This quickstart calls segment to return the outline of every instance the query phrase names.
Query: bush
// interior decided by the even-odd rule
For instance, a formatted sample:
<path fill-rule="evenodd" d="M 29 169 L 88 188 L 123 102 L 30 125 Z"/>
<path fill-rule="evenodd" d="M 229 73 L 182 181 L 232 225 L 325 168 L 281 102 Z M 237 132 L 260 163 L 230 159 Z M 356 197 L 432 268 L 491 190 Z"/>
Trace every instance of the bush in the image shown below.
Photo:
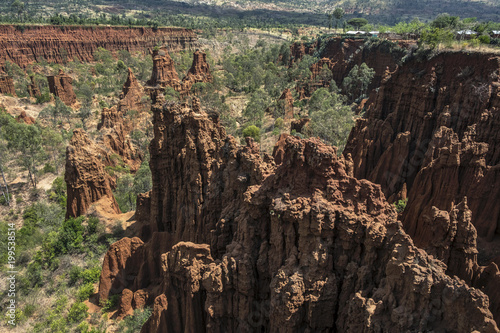
<path fill-rule="evenodd" d="M 144 309 L 138 309 L 134 310 L 134 315 L 125 317 L 119 324 L 116 332 L 121 333 L 132 333 L 139 332 L 144 324 L 150 317 L 152 312 L 148 307 Z"/>
<path fill-rule="evenodd" d="M 102 311 L 104 312 L 108 312 L 113 309 L 118 305 L 120 299 L 120 295 L 111 295 L 106 301 L 102 302 L 101 307 L 102 305 Z"/>
<path fill-rule="evenodd" d="M 255 141 L 260 142 L 260 130 L 257 126 L 253 125 L 251 125 L 249 126 L 243 130 L 242 134 L 244 138 L 248 137 L 252 137 Z"/>
<path fill-rule="evenodd" d="M 78 289 L 77 296 L 77 300 L 81 302 L 85 300 L 88 300 L 94 293 L 94 287 L 93 283 L 88 283 L 83 285 Z"/>
<path fill-rule="evenodd" d="M 75 323 L 80 322 L 88 317 L 88 306 L 83 303 L 79 302 L 75 302 L 71 307 L 68 314 L 68 321 L 71 323 Z"/>
<path fill-rule="evenodd" d="M 406 200 L 400 200 L 394 203 L 394 205 L 398 213 L 402 213 L 405 209 L 407 204 L 407 200 L 409 199 L 404 199 Z"/>

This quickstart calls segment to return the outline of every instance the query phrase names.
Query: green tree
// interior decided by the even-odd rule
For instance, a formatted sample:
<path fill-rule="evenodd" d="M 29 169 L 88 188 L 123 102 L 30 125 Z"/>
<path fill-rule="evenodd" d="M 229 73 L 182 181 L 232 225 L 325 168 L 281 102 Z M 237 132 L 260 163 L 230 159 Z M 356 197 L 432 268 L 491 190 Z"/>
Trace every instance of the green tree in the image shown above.
<path fill-rule="evenodd" d="M 367 91 L 368 87 L 372 80 L 375 74 L 374 69 L 368 67 L 365 62 L 359 66 L 355 65 L 344 79 L 342 85 L 343 90 L 346 94 L 350 103 L 360 100 L 366 96 Z"/>
<path fill-rule="evenodd" d="M 337 7 L 333 12 L 333 16 L 335 17 L 336 21 L 335 25 L 335 29 L 338 29 L 338 24 L 339 22 L 343 17 L 345 13 L 343 9 L 339 7 Z"/>
<path fill-rule="evenodd" d="M 271 100 L 267 93 L 263 89 L 258 89 L 252 93 L 250 100 L 246 107 L 244 111 L 244 115 L 248 120 L 249 123 L 254 124 L 260 126 L 262 123 L 262 119 L 264 115 L 266 108 L 271 104 Z"/>
<path fill-rule="evenodd" d="M 11 7 L 14 13 L 17 13 L 19 21 L 20 20 L 22 20 L 21 17 L 21 16 L 23 13 L 25 6 L 26 5 L 22 2 L 18 0 L 14 0 L 16 1 L 12 2 Z"/>
<path fill-rule="evenodd" d="M 329 144 L 336 145 L 339 149 L 339 154 L 344 149 L 348 136 L 354 124 L 353 114 L 350 107 L 343 104 L 343 100 L 342 96 L 330 92 L 325 88 L 320 88 L 313 93 L 309 102 L 309 115 L 311 120 L 306 134 L 317 137 Z"/>
<path fill-rule="evenodd" d="M 242 134 L 244 138 L 248 137 L 252 137 L 255 141 L 260 142 L 260 128 L 254 125 L 250 125 L 243 130 Z"/>
<path fill-rule="evenodd" d="M 368 22 L 366 19 L 362 18 L 353 18 L 349 20 L 348 19 L 347 24 L 348 24 L 358 29 L 363 26 L 369 23 Z"/>

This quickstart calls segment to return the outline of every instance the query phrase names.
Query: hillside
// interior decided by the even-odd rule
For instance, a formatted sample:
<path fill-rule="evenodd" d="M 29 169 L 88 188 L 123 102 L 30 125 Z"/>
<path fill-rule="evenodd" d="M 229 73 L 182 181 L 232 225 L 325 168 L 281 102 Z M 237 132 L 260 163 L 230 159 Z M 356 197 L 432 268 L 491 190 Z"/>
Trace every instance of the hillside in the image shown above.
<path fill-rule="evenodd" d="M 366 1 L 342 0 L 338 1 L 316 0 L 311 1 L 297 0 L 290 1 L 274 0 L 264 1 L 260 0 L 235 0 L 231 1 L 211 0 L 172 0 L 162 1 L 156 0 L 134 1 L 101 0 L 79 1 L 60 0 L 48 1 L 36 1 L 30 0 L 24 2 L 23 13 L 29 17 L 48 17 L 58 14 L 65 16 L 73 14 L 78 16 L 97 17 L 103 14 L 120 16 L 126 18 L 156 19 L 160 17 L 170 17 L 173 22 L 182 25 L 187 17 L 228 19 L 240 21 L 271 21 L 277 24 L 309 24 L 323 26 L 329 24 L 326 15 L 338 7 L 343 8 L 346 14 L 345 19 L 356 17 L 365 17 L 372 23 L 394 24 L 400 21 L 409 21 L 414 18 L 418 18 L 423 21 L 428 21 L 435 18 L 437 14 L 442 13 L 463 17 L 475 17 L 481 20 L 499 21 L 500 13 L 500 0 L 480 0 L 476 1 L 454 0 L 445 1 L 429 0 L 425 2 L 425 6 L 417 2 L 390 0 Z M 17 9 L 12 9 L 9 2 L 3 2 L 0 7 L 6 16 L 10 12 L 16 16 L 20 14 Z M 184 19 L 176 16 L 183 15 Z"/>

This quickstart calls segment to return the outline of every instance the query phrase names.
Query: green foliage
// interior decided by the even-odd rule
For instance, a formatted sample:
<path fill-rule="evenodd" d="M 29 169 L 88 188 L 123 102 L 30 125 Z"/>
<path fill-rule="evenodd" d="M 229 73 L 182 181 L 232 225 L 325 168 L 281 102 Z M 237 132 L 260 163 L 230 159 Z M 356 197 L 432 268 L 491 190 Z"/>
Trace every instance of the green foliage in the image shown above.
<path fill-rule="evenodd" d="M 68 322 L 73 323 L 77 323 L 87 318 L 88 314 L 88 306 L 83 303 L 79 302 L 75 302 L 71 307 L 69 311 L 67 319 L 68 319 Z"/>
<path fill-rule="evenodd" d="M 438 28 L 433 28 L 427 31 L 423 31 L 419 42 L 428 45 L 432 48 L 435 48 L 439 44 L 443 44 L 448 47 L 454 39 L 454 34 L 449 30 Z"/>
<path fill-rule="evenodd" d="M 258 89 L 251 94 L 250 100 L 245 109 L 243 115 L 248 118 L 248 122 L 260 126 L 262 125 L 262 119 L 264 115 L 266 108 L 271 104 L 271 100 L 267 93 L 263 89 Z"/>
<path fill-rule="evenodd" d="M 94 293 L 94 287 L 93 283 L 90 282 L 83 285 L 78 289 L 77 294 L 76 296 L 78 301 L 81 302 L 89 299 Z"/>
<path fill-rule="evenodd" d="M 405 209 L 407 204 L 408 199 L 404 199 L 406 200 L 400 200 L 394 203 L 395 208 L 398 213 L 402 213 Z"/>
<path fill-rule="evenodd" d="M 354 124 L 353 114 L 350 107 L 343 104 L 343 98 L 339 95 L 330 92 L 324 88 L 320 88 L 312 94 L 309 104 L 309 113 L 311 121 L 309 125 L 307 134 L 318 137 L 324 141 L 339 148 L 339 154 L 343 150 L 349 134 Z"/>
<path fill-rule="evenodd" d="M 149 318 L 152 312 L 148 307 L 144 309 L 138 309 L 134 310 L 134 315 L 125 317 L 118 325 L 117 333 L 133 333 L 138 332 Z"/>
<path fill-rule="evenodd" d="M 244 137 L 250 137 L 254 139 L 255 141 L 260 142 L 260 128 L 254 125 L 250 125 L 243 130 L 242 135 Z"/>
<path fill-rule="evenodd" d="M 442 29 L 449 28 L 455 28 L 459 22 L 459 17 L 457 16 L 451 16 L 448 14 L 444 13 L 437 16 L 435 20 L 431 23 L 431 27 L 434 28 Z"/>
<path fill-rule="evenodd" d="M 126 212 L 131 210 L 135 210 L 136 204 L 136 199 L 138 194 L 148 192 L 152 187 L 152 177 L 148 162 L 144 161 L 138 171 L 136 172 L 135 177 L 128 173 L 120 177 L 117 182 L 117 186 L 114 193 L 117 201 L 122 212 Z"/>
<path fill-rule="evenodd" d="M 363 26 L 367 24 L 368 24 L 368 20 L 367 20 L 363 18 L 353 18 L 349 20 L 348 19 L 347 24 L 348 24 L 358 29 Z"/>
<path fill-rule="evenodd" d="M 353 102 L 360 101 L 361 99 L 366 97 L 367 90 L 369 85 L 374 77 L 375 73 L 374 69 L 368 67 L 365 62 L 359 66 L 355 65 L 344 79 L 342 83 L 342 87 L 348 98 L 348 102 Z"/>
<path fill-rule="evenodd" d="M 52 201 L 56 202 L 64 208 L 66 207 L 67 196 L 66 193 L 66 184 L 63 178 L 64 177 L 55 177 L 57 178 L 53 181 L 52 186 L 50 191 L 48 191 L 49 199 Z"/>
<path fill-rule="evenodd" d="M 108 312 L 117 307 L 118 304 L 120 299 L 120 295 L 111 295 L 108 299 L 100 304 L 102 307 L 101 311 L 102 310 L 104 312 Z"/>
<path fill-rule="evenodd" d="M 62 122 L 62 118 L 65 118 L 68 123 L 72 113 L 72 109 L 64 104 L 59 98 L 60 97 L 55 97 L 55 105 L 50 105 L 45 108 L 40 112 L 39 116 L 40 118 L 50 120 L 55 127 L 58 123 Z"/>

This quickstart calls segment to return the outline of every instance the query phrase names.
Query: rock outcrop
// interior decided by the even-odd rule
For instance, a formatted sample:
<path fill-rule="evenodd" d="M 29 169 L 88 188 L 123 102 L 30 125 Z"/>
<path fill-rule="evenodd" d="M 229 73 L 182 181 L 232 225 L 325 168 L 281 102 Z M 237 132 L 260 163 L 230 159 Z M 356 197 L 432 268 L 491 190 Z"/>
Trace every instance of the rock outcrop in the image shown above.
<path fill-rule="evenodd" d="M 94 143 L 82 129 L 76 129 L 66 151 L 65 181 L 67 185 L 67 206 L 66 217 L 76 217 L 85 214 L 90 205 L 102 198 L 106 197 L 110 206 L 114 212 L 120 213 L 120 210 L 112 192 L 112 187 L 114 187 L 114 181 L 105 170 L 105 165 L 103 158 L 107 153 Z"/>
<path fill-rule="evenodd" d="M 17 96 L 15 90 L 15 88 L 13 80 L 9 75 L 1 71 L 0 72 L 0 94 L 8 94 L 13 96 Z"/>
<path fill-rule="evenodd" d="M 411 48 L 416 43 L 413 41 L 390 41 L 386 40 L 372 41 L 345 39 L 333 37 L 318 43 L 313 44 L 308 47 L 301 43 L 293 43 L 290 48 L 292 56 L 290 66 L 306 54 L 318 56 L 319 60 L 310 67 L 312 75 L 312 82 L 305 84 L 296 87 L 300 99 L 306 98 L 310 96 L 316 88 L 330 85 L 330 81 L 334 80 L 337 86 L 341 88 L 343 80 L 355 66 L 359 66 L 364 62 L 369 67 L 374 69 L 375 73 L 374 77 L 369 86 L 368 91 L 373 89 L 379 87 L 387 71 L 394 72 L 398 67 L 401 62 L 403 57 L 409 53 Z M 321 77 L 320 74 L 325 65 L 332 74 L 327 75 L 328 79 Z"/>
<path fill-rule="evenodd" d="M 294 119 L 294 113 L 293 106 L 294 100 L 291 92 L 288 88 L 283 91 L 283 92 L 279 99 L 279 103 L 281 103 L 284 115 L 284 119 L 287 120 Z"/>
<path fill-rule="evenodd" d="M 41 96 L 41 93 L 40 88 L 37 82 L 36 81 L 34 76 L 30 76 L 30 83 L 28 86 L 28 92 L 31 97 L 35 97 L 36 98 Z"/>
<path fill-rule="evenodd" d="M 171 87 L 177 91 L 181 90 L 181 85 L 179 77 L 175 68 L 174 62 L 170 56 L 166 48 L 162 48 L 156 49 L 152 52 L 153 63 L 153 67 L 151 79 L 146 83 L 150 86 Z"/>
<path fill-rule="evenodd" d="M 170 87 L 179 92 L 182 97 L 187 97 L 190 93 L 191 87 L 196 83 L 203 83 L 212 82 L 213 78 L 210 69 L 210 67 L 206 59 L 206 53 L 198 50 L 194 51 L 192 65 L 183 79 L 179 80 L 178 74 L 175 68 L 174 63 L 169 54 L 166 48 L 160 48 L 152 52 L 153 62 L 153 69 L 151 78 L 147 83 L 148 86 L 153 87 L 153 91 L 151 91 L 150 95 L 155 94 L 155 88 L 163 88 Z"/>
<path fill-rule="evenodd" d="M 153 188 L 151 194 L 141 199 L 151 210 L 146 216 L 148 240 L 143 244 L 126 239 L 118 242 L 106 253 L 104 272 L 115 271 L 101 276 L 99 291 L 102 300 L 122 290 L 123 312 L 137 295 L 154 306 L 152 315 L 143 327 L 142 332 L 165 332 L 336 331 L 466 331 L 499 332 L 488 308 L 488 299 L 481 291 L 470 288 L 461 280 L 447 276 L 443 264 L 415 246 L 398 221 L 396 212 L 386 200 L 379 186 L 350 176 L 343 157 L 338 157 L 336 149 L 313 139 L 305 140 L 282 135 L 282 159 L 278 165 L 267 154 L 262 158 L 249 141 L 247 147 L 240 147 L 234 138 L 227 136 L 216 115 L 207 115 L 200 109 L 194 110 L 186 104 L 162 105 L 160 98 L 153 108 L 155 135 L 150 147 Z M 108 269 L 111 262 L 121 263 Z M 113 292 L 109 286 L 117 286 Z"/>
<path fill-rule="evenodd" d="M 19 116 L 16 117 L 16 121 L 18 122 L 22 122 L 29 125 L 35 124 L 36 122 L 35 118 L 32 117 L 27 115 L 26 111 L 23 110 L 19 115 Z"/>
<path fill-rule="evenodd" d="M 142 101 L 145 96 L 144 89 L 135 76 L 130 68 L 129 68 L 126 82 L 124 84 L 118 105 L 118 109 L 122 112 L 133 110 L 140 112 L 145 110 L 150 106 Z"/>
<path fill-rule="evenodd" d="M 76 95 L 73 90 L 72 83 L 73 79 L 68 75 L 65 74 L 62 69 L 60 69 L 58 75 L 49 76 L 47 77 L 49 86 L 50 93 L 51 93 L 55 96 L 60 98 L 62 102 L 68 106 L 73 106 L 76 102 Z"/>
<path fill-rule="evenodd" d="M 496 203 L 500 197 L 500 91 L 500 56 L 482 53 L 442 52 L 429 60 L 414 57 L 385 79 L 377 94 L 369 97 L 365 119 L 359 119 L 350 135 L 344 154 L 351 154 L 354 164 L 354 175 L 358 178 L 364 178 L 379 184 L 390 202 L 407 198 L 408 202 L 402 216 L 403 225 L 418 246 L 425 248 L 447 263 L 450 273 L 458 275 L 475 286 L 484 285 L 487 275 L 499 276 L 498 268 L 491 266 L 485 274 L 483 268 L 478 267 L 474 250 L 476 235 L 491 242 L 500 231 L 500 206 Z M 496 291 L 490 297 L 493 314 L 500 321 L 500 299 Z M 467 205 L 459 204 L 467 197 Z"/>
<path fill-rule="evenodd" d="M 139 52 L 144 53 L 158 45 L 167 45 L 171 51 L 193 48 L 197 45 L 197 36 L 192 30 L 181 28 L 159 28 L 155 29 L 143 27 L 137 28 L 122 27 L 88 26 L 23 26 L 1 25 L 0 30 L 0 67 L 4 66 L 5 61 L 10 61 L 24 68 L 28 65 L 39 61 L 43 58 L 50 63 L 63 63 L 76 59 L 83 62 L 90 62 L 94 60 L 94 52 L 101 47 L 114 53 L 123 50 L 133 53 Z"/>
<path fill-rule="evenodd" d="M 192 65 L 188 72 L 182 81 L 183 87 L 183 93 L 188 94 L 193 84 L 198 83 L 207 83 L 213 80 L 209 65 L 206 59 L 206 53 L 196 50 L 193 55 L 193 60 Z"/>

